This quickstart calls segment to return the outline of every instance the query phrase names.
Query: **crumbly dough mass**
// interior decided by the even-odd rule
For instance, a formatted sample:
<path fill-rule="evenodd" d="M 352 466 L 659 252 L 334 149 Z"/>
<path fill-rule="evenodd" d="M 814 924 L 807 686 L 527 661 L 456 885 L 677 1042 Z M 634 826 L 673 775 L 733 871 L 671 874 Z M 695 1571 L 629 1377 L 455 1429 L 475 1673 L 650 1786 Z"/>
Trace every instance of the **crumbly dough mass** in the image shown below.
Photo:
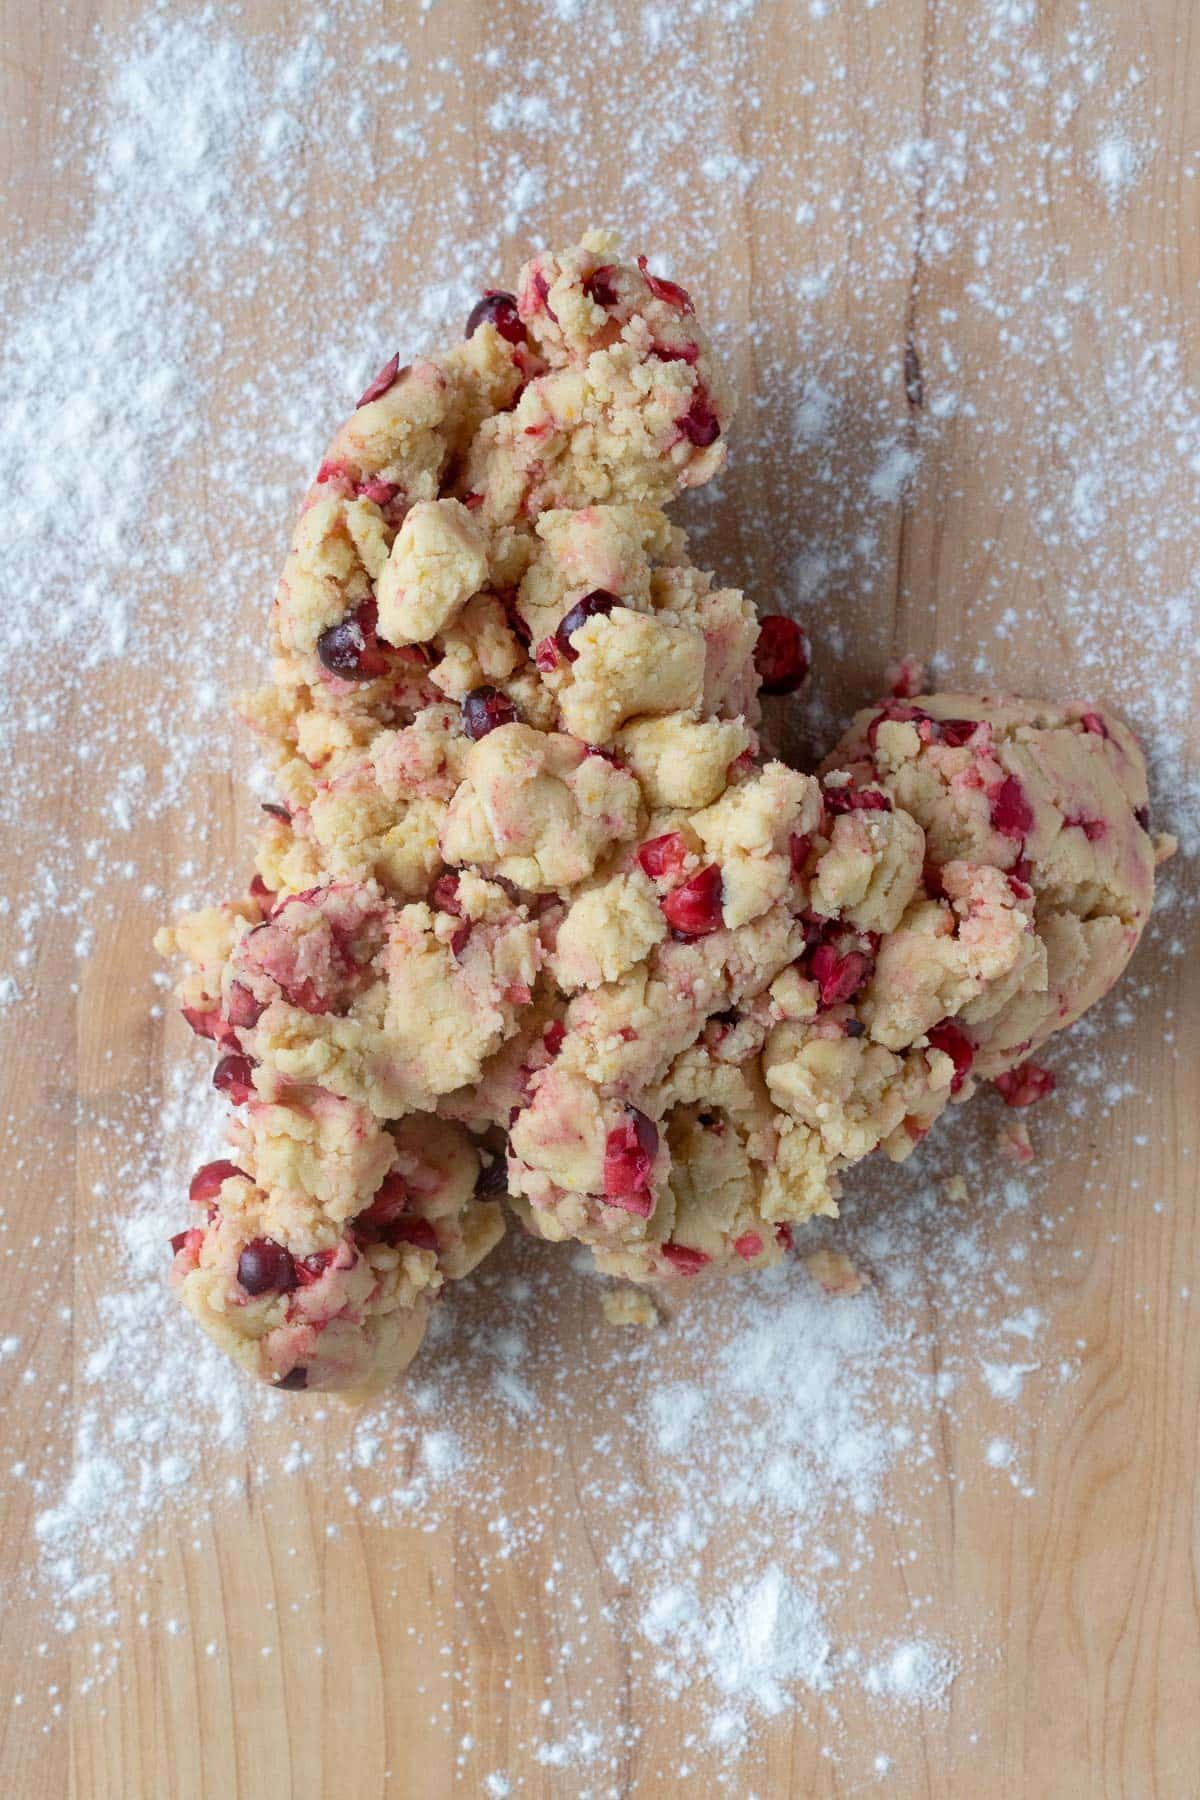
<path fill-rule="evenodd" d="M 214 1079 L 232 1101 L 231 1159 L 196 1172 L 197 1223 L 176 1239 L 173 1276 L 186 1309 L 245 1368 L 276 1385 L 371 1389 L 405 1366 L 420 1344 L 429 1303 L 477 1264 L 503 1233 L 501 1194 L 530 1232 L 589 1245 L 601 1270 L 638 1282 L 674 1282 L 706 1270 L 762 1267 L 786 1253 L 793 1225 L 836 1210 L 842 1172 L 875 1150 L 898 1160 L 982 1078 L 1009 1080 L 1016 1104 L 1040 1085 L 1028 1056 L 1108 989 L 1138 942 L 1154 889 L 1143 758 L 1128 729 L 1103 710 L 942 693 L 863 711 L 818 776 L 760 757 L 758 620 L 743 596 L 694 566 L 662 506 L 721 467 L 733 400 L 684 290 L 616 257 L 612 237 L 596 233 L 523 269 L 515 296 L 489 293 L 471 315 L 469 336 L 446 355 L 384 369 L 331 445 L 307 497 L 272 608 L 272 679 L 240 704 L 275 770 L 247 894 L 181 920 L 159 943 L 184 957 L 183 1014 L 219 1052 Z"/>

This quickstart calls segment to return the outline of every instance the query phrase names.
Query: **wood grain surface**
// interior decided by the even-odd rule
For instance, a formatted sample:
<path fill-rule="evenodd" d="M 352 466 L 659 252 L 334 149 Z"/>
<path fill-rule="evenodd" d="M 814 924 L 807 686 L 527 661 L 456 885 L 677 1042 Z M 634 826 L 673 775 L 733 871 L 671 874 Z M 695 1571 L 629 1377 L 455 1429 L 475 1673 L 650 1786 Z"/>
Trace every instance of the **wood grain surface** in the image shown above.
<path fill-rule="evenodd" d="M 1112 7 L 1101 19 L 1116 68 L 1138 60 L 1137 114 L 1154 154 L 1117 208 L 1083 178 L 1087 109 L 1075 160 L 1047 160 L 1038 200 L 1006 161 L 969 163 L 954 200 L 960 243 L 926 265 L 882 255 L 867 307 L 838 273 L 875 235 L 892 246 L 937 228 L 936 195 L 899 177 L 886 205 L 856 171 L 886 162 L 896 138 L 944 144 L 970 125 L 978 42 L 1001 11 L 935 0 L 886 0 L 878 7 L 760 7 L 741 33 L 754 109 L 730 97 L 713 150 L 751 156 L 769 140 L 787 148 L 774 173 L 722 205 L 708 268 L 683 268 L 707 315 L 719 292 L 743 406 L 730 475 L 695 515 L 702 553 L 768 605 L 793 580 L 798 519 L 810 542 L 845 537 L 843 497 L 880 435 L 846 428 L 821 471 L 800 457 L 755 455 L 756 409 L 771 405 L 778 343 L 795 363 L 794 323 L 784 302 L 789 268 L 829 272 L 803 299 L 808 342 L 858 354 L 864 418 L 883 395 L 905 433 L 903 346 L 930 353 L 957 314 L 964 391 L 994 418 L 993 449 L 949 419 L 906 495 L 881 511 L 869 584 L 851 563 L 826 571 L 820 607 L 817 724 L 796 729 L 793 749 L 872 691 L 889 657 L 942 652 L 949 677 L 971 684 L 981 647 L 994 681 L 1066 694 L 1079 687 L 1079 641 L 1059 607 L 1073 552 L 1033 556 L 1029 509 L 1013 471 L 1052 470 L 1059 448 L 1044 437 L 1038 370 L 1017 381 L 1006 319 L 965 302 L 981 268 L 969 224 L 976 209 L 1016 233 L 1035 203 L 1104 305 L 1079 321 L 1052 376 L 1062 386 L 1111 355 L 1096 320 L 1157 295 L 1179 349 L 1181 380 L 1199 381 L 1197 183 L 1183 174 L 1200 126 L 1200 64 L 1187 0 Z M 749 1795 L 1181 1800 L 1200 1794 L 1200 1327 L 1197 1312 L 1200 961 L 1194 941 L 1162 966 L 1138 962 L 1132 985 L 1138 1020 L 1124 1030 L 1139 1107 L 1095 1104 L 1073 1127 L 1052 1199 L 1069 1226 L 1069 1247 L 1030 1278 L 1050 1323 L 1041 1356 L 1078 1355 L 1080 1378 L 1055 1389 L 1023 1446 L 1032 1499 L 1005 1483 L 957 1479 L 983 1462 L 972 1422 L 942 1441 L 944 1493 L 915 1567 L 890 1557 L 884 1519 L 864 1605 L 886 1618 L 907 1592 L 928 1592 L 931 1624 L 956 1636 L 986 1618 L 991 1650 L 945 1709 L 911 1714 L 886 1779 L 872 1777 L 872 1718 L 852 1697 L 842 1703 L 843 1740 L 862 1753 L 823 1758 L 821 1730 L 786 1712 L 765 1725 L 726 1790 Z M 312 1459 L 284 1494 L 253 1483 L 198 1528 L 156 1520 L 136 1561 L 155 1591 L 149 1630 L 119 1570 L 107 1640 L 122 1644 L 118 1676 L 93 1686 L 90 1636 L 58 1636 L 15 1578 L 30 1560 L 33 1508 L 11 1507 L 0 1542 L 8 1598 L 0 1626 L 0 1694 L 24 1689 L 30 1644 L 48 1639 L 37 1693 L 5 1708 L 0 1794 L 18 1800 L 268 1800 L 482 1793 L 486 1772 L 504 1768 L 518 1794 L 567 1798 L 589 1789 L 587 1770 L 545 1768 L 530 1757 L 543 1700 L 568 1701 L 572 1672 L 556 1658 L 544 1584 L 554 1558 L 566 1560 L 583 1607 L 599 1621 L 610 1596 L 581 1517 L 477 1593 L 478 1516 L 465 1513 L 439 1533 L 377 1527 L 346 1503 L 336 1459 L 348 1427 L 334 1412 L 311 1428 Z M 145 1020 L 156 905 L 131 886 L 117 931 L 82 966 L 73 992 L 55 979 L 74 928 L 48 931 L 39 952 L 39 1054 L 15 1045 L 3 1064 L 5 1112 L 77 1187 L 74 1246 L 64 1279 L 62 1240 L 36 1240 L 40 1177 L 31 1163 L 9 1174 L 6 1242 L 22 1245 L 22 1282 L 6 1298 L 38 1355 L 38 1391 L 5 1376 L 6 1449 L 15 1461 L 34 1435 L 52 1382 L 67 1430 L 100 1276 L 85 1253 L 98 1183 L 115 1196 L 121 1165 L 100 1117 L 142 1128 L 183 1029 Z M 8 1 L 0 68 L 0 121 L 14 246 L 51 242 L 70 229 L 79 173 L 56 167 L 50 150 L 81 48 L 115 41 L 137 15 L 131 0 L 45 9 Z M 419 70 L 451 55 L 477 72 L 469 103 L 450 97 L 445 162 L 422 165 L 419 181 L 461 180 L 463 206 L 485 215 L 495 198 L 472 172 L 470 143 L 504 76 L 471 61 L 498 28 L 523 24 L 520 4 L 384 9 Z M 600 1665 L 638 1737 L 594 1792 L 672 1796 L 710 1783 L 676 1774 L 685 1721 L 641 1702 L 624 1633 L 598 1623 Z M 536 228 L 545 240 L 620 189 L 623 145 L 606 141 L 547 198 Z M 213 820 L 207 853 L 232 868 L 250 808 L 234 771 L 195 782 L 191 801 Z M 269 350 L 252 302 L 228 296 L 229 392 Z M 1073 7 L 1028 9 L 1025 49 L 1053 58 L 1079 24 Z M 244 680 L 260 655 L 264 594 L 252 593 L 221 678 Z M 146 843 L 167 889 L 193 849 L 180 829 L 159 823 Z M 1142 722 L 1160 670 L 1152 636 L 1136 684 L 1104 695 Z M 284 34 L 301 13 L 244 0 L 236 29 Z M 796 222 L 801 180 L 815 192 L 858 194 L 857 207 Z M 285 508 L 275 543 L 249 545 L 214 522 L 214 554 L 276 556 L 289 528 Z M 135 724 L 147 694 L 116 670 L 97 688 Z M 725 55 L 721 8 L 696 6 L 690 28 L 700 49 Z M 513 1434 L 488 1454 L 527 1458 L 531 1485 L 545 1474 L 546 1446 Z M 1131 547 L 1112 538 L 1111 605 L 1138 576 Z M 396 280 L 413 296 L 432 242 L 397 251 Z M 339 28 L 338 55 L 353 68 L 374 29 L 361 17 Z M 300 316 L 319 342 L 323 293 L 297 268 Z M 928 1324 L 937 1342 L 960 1329 L 953 1306 L 931 1289 Z M 1053 82 L 1027 131 L 1061 143 Z M 454 1596 L 454 1677 L 436 1667 L 448 1595 Z M 54 787 L 54 745 L 30 742 L 27 753 Z M 1164 550 L 1186 592 L 1194 544 Z M 996 632 L 1014 605 L 1034 620 L 1033 634 Z M 203 603 L 200 576 L 178 582 L 180 609 Z M 811 66 L 818 92 L 798 106 L 795 72 Z M 323 204 L 364 204 L 334 176 Z M 55 814 L 65 836 L 79 835 L 71 795 Z M 65 1278 L 76 1322 L 54 1322 Z M 504 253 L 510 273 L 528 245 L 518 231 Z M 615 11 L 635 33 L 642 9 L 631 0 Z M 1010 572 L 1037 570 L 1018 594 Z M 580 1447 L 590 1427 L 580 1391 Z"/>

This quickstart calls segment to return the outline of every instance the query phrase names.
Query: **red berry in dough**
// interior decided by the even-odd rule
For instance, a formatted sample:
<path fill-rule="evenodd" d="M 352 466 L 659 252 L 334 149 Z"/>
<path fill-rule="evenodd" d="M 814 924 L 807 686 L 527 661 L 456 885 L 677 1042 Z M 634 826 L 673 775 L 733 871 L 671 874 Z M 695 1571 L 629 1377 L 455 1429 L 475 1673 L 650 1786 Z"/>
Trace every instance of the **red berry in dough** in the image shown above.
<path fill-rule="evenodd" d="M 761 679 L 761 691 L 767 696 L 778 696 L 795 692 L 809 672 L 811 658 L 807 636 L 797 622 L 782 615 L 766 615 L 760 621 L 760 630 L 754 653 L 755 666 Z"/>

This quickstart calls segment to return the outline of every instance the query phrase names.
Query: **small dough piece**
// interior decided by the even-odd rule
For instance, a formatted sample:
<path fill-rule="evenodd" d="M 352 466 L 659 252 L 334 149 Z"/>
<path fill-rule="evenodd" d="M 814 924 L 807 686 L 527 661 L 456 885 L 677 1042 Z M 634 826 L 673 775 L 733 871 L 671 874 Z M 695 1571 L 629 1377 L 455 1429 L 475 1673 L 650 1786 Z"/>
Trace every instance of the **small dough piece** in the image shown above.
<path fill-rule="evenodd" d="M 691 827 L 703 843 L 708 860 L 719 863 L 722 879 L 722 913 L 726 926 L 735 929 L 760 915 L 786 896 L 792 882 L 790 839 L 813 832 L 821 818 L 820 792 L 814 779 L 772 762 L 748 780 L 728 788 L 720 800 L 691 819 Z"/>
<path fill-rule="evenodd" d="M 679 810 L 693 811 L 711 805 L 724 792 L 732 764 L 754 746 L 754 735 L 744 721 L 699 718 L 690 712 L 672 712 L 662 717 L 637 719 L 615 734 L 614 745 L 639 781 L 646 804 L 653 811 Z"/>
<path fill-rule="evenodd" d="M 565 730 L 589 744 L 605 744 L 627 719 L 690 709 L 700 700 L 706 652 L 702 635 L 691 628 L 621 607 L 606 615 L 595 615 L 571 635 L 571 646 L 577 660 L 563 664 L 547 682 L 557 697 Z"/>
<path fill-rule="evenodd" d="M 645 958 L 669 931 L 652 884 L 639 872 L 614 876 L 607 883 L 582 893 L 573 903 L 558 928 L 551 966 L 559 987 L 567 993 L 616 981 Z"/>
<path fill-rule="evenodd" d="M 379 636 L 397 646 L 425 643 L 447 628 L 488 578 L 487 535 L 462 503 L 451 498 L 416 503 L 407 514 L 376 583 Z"/>

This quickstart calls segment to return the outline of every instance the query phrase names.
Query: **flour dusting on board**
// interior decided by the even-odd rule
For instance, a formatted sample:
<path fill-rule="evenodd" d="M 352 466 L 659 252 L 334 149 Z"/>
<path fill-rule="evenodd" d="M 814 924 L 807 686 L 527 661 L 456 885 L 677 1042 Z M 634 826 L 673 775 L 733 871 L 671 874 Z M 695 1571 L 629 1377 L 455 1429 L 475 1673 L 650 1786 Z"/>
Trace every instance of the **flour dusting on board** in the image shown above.
<path fill-rule="evenodd" d="M 745 402 L 728 475 L 688 504 L 697 557 L 707 556 L 765 607 L 802 615 L 818 648 L 813 691 L 799 709 L 799 737 L 826 740 L 899 650 L 932 651 L 924 594 L 896 592 L 893 528 L 955 504 L 954 475 L 965 461 L 995 497 L 996 529 L 955 583 L 965 633 L 932 666 L 962 686 L 1033 673 L 1050 618 L 1072 651 L 1079 684 L 1118 701 L 1146 737 L 1157 820 L 1200 849 L 1200 794 L 1184 754 L 1194 701 L 1200 398 L 1187 386 L 1183 352 L 1160 302 L 1112 301 L 1101 261 L 1116 248 L 1157 156 L 1155 112 L 1082 7 L 1051 43 L 1031 7 L 990 7 L 965 80 L 930 58 L 940 138 L 913 138 L 911 98 L 858 107 L 842 15 L 850 6 L 816 4 L 791 15 L 768 0 L 643 6 L 635 29 L 601 1 L 543 0 L 538 32 L 512 32 L 502 19 L 486 44 L 443 42 L 437 7 L 415 10 L 409 42 L 380 38 L 378 9 L 338 0 L 286 37 L 244 36 L 227 8 L 154 7 L 128 37 L 75 45 L 58 155 L 87 171 L 55 236 L 28 227 L 2 281 L 6 472 L 0 821 L 19 854 L 20 877 L 0 904 L 0 1026 L 20 1051 L 42 1007 L 87 1008 L 117 931 L 145 938 L 164 917 L 229 891 L 227 774 L 249 753 L 225 721 L 227 694 L 261 666 L 266 602 L 293 510 L 330 424 L 394 347 L 404 356 L 444 337 L 482 287 L 511 276 L 552 208 L 564 233 L 609 221 L 700 292 Z M 155 969 L 126 1001 L 128 1041 L 99 1049 L 78 1097 L 49 1073 L 50 1120 L 74 1123 L 87 1152 L 75 1230 L 64 1175 L 47 1173 L 14 1112 L 1 1240 L 49 1323 L 0 1341 L 0 1381 L 37 1386 L 48 1398 L 28 1439 L 0 1473 L 4 1497 L 29 1525 L 55 1632 L 76 1632 L 95 1663 L 83 1684 L 120 1682 L 130 1640 L 116 1595 L 138 1596 L 137 1629 L 181 1630 L 151 1598 L 159 1561 L 250 1514 L 286 1531 L 289 1496 L 306 1480 L 331 1482 L 364 1522 L 372 1555 L 429 1555 L 465 1508 L 487 1546 L 443 1596 L 443 1630 L 420 1649 L 440 1672 L 422 1696 L 432 1719 L 467 1699 L 455 1660 L 464 1591 L 485 1605 L 511 1565 L 541 1591 L 513 1631 L 538 1631 L 558 1682 L 511 1769 L 480 1765 L 468 1745 L 456 1758 L 463 1783 L 500 1800 L 565 1769 L 573 1792 L 617 1794 L 632 1729 L 614 1722 L 604 1655 L 618 1642 L 679 1730 L 676 1766 L 647 1777 L 709 1779 L 735 1791 L 777 1717 L 804 1718 L 816 1743 L 864 1782 L 894 1780 L 915 1707 L 969 1706 L 1005 1622 L 971 1617 L 948 1638 L 905 1573 L 928 1542 L 948 1542 L 947 1436 L 958 1446 L 950 1482 L 1010 1485 L 1027 1501 L 1038 1417 L 1076 1380 L 1088 1346 L 1064 1357 L 1053 1286 L 1075 1272 L 1072 1219 L 1045 1171 L 1073 1164 L 1088 1202 L 1106 1194 L 1107 1170 L 1090 1159 L 1088 1108 L 1146 1109 L 1130 1058 L 1138 1006 L 1161 1006 L 1161 975 L 1187 942 L 1190 885 L 1169 869 L 1157 920 L 1125 986 L 1057 1051 L 1058 1099 L 1036 1109 L 1033 1160 L 1016 1181 L 994 1150 L 1028 1161 L 998 1102 L 980 1101 L 901 1170 L 866 1170 L 843 1219 L 799 1235 L 796 1261 L 719 1293 L 697 1292 L 666 1329 L 621 1333 L 604 1324 L 597 1283 L 567 1260 L 512 1242 L 440 1311 L 409 1382 L 362 1415 L 249 1388 L 181 1316 L 164 1290 L 187 1169 L 220 1153 L 206 1060 L 194 1046 L 174 1053 L 163 1117 L 144 1104 L 157 1083 L 143 1018 L 167 978 Z M 787 204 L 748 296 L 722 254 L 743 206 Z M 1095 195 L 1097 251 L 1057 238 L 1046 183 Z M 792 137 L 766 124 L 751 52 L 766 31 L 786 37 L 773 115 L 805 121 Z M 866 1279 L 856 1296 L 825 1294 L 803 1259 L 822 1247 L 846 1252 Z M 557 1522 L 584 1507 L 598 1566 L 587 1582 L 556 1554 Z M 805 148 L 857 143 L 853 190 L 812 179 Z M 838 1725 L 850 1695 L 872 1708 L 880 1728 L 865 1765 Z M 79 799 L 79 842 L 48 836 L 46 795 Z M 611 80 L 586 92 L 573 69 L 581 53 L 612 44 Z M 446 100 L 470 92 L 479 139 L 447 141 Z M 181 846 L 167 881 L 137 829 L 158 821 Z M 922 283 L 935 269 L 961 271 L 958 304 L 923 304 Z M 615 178 L 594 173 L 597 140 L 620 141 Z M 1152 688 L 1139 678 L 1148 639 L 1169 679 Z M 985 600 L 1002 622 L 985 641 L 971 629 Z M 873 33 L 899 32 L 904 18 L 872 8 Z M 408 239 L 434 246 L 420 269 L 404 262 Z M 986 340 L 984 386 L 964 345 Z M 297 1598 L 298 1623 L 317 1618 L 318 1595 Z"/>

